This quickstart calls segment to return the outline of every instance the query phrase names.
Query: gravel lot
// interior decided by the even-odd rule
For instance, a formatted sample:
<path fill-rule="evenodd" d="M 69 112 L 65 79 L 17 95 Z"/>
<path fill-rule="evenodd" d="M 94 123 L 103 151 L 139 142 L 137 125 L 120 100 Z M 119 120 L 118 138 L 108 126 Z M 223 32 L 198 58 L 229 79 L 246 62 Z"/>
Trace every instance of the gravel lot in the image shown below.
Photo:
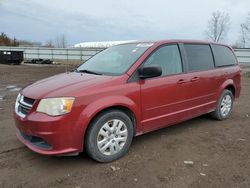
<path fill-rule="evenodd" d="M 19 142 L 15 135 L 15 128 L 12 113 L 15 98 L 18 92 L 5 87 L 12 85 L 18 87 L 22 87 L 37 80 L 65 71 L 65 66 L 29 66 L 25 65 L 15 66 L 0 65 L 0 144 L 0 187 L 73 187 L 77 188 L 82 187 L 209 187 L 215 188 L 228 187 L 250 187 L 250 74 L 245 74 L 242 83 L 242 91 L 240 99 L 235 102 L 232 116 L 227 121 L 216 121 L 212 119 L 207 115 L 176 125 L 137 137 L 133 141 L 130 151 L 126 156 L 112 163 L 104 164 L 100 164 L 87 157 L 85 153 L 75 157 L 51 157 L 39 155 L 31 151 Z M 194 164 L 185 164 L 184 161 L 192 161 Z"/>

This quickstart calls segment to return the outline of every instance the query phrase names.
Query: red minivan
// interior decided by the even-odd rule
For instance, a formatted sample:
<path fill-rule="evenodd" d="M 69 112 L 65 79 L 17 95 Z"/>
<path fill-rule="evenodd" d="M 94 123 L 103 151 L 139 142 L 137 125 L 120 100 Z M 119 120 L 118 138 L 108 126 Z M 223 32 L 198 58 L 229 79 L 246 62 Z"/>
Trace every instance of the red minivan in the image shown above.
<path fill-rule="evenodd" d="M 222 120 L 228 118 L 231 113 L 234 99 L 239 98 L 241 87 L 241 70 L 233 51 L 228 45 L 198 41 L 168 40 L 165 41 L 128 43 L 111 47 L 99 53 L 81 65 L 73 72 L 64 73 L 41 80 L 26 87 L 21 91 L 16 100 L 14 117 L 19 140 L 32 150 L 38 153 L 48 155 L 74 155 L 85 150 L 92 159 L 101 162 L 108 162 L 119 158 L 127 152 L 134 136 L 172 125 L 210 112 L 215 119 Z"/>

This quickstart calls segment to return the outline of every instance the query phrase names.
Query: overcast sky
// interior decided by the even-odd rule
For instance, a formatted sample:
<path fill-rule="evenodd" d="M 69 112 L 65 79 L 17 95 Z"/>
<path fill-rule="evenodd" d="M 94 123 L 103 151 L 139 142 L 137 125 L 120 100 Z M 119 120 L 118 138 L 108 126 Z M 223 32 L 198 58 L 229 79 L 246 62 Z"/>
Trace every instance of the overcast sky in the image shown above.
<path fill-rule="evenodd" d="M 85 41 L 127 40 L 147 40 L 170 39 L 205 39 L 204 31 L 207 25 L 207 21 L 211 16 L 212 12 L 217 10 L 229 13 L 231 20 L 231 26 L 225 42 L 229 43 L 233 43 L 239 38 L 240 24 L 244 22 L 250 10 L 250 0 L 181 0 L 155 0 L 151 1 L 141 0 L 88 0 L 81 0 L 0 0 L 0 32 L 5 32 L 11 37 L 15 37 L 19 39 L 45 42 L 51 39 L 53 40 L 58 36 L 64 34 L 70 44 L 73 44 Z"/>

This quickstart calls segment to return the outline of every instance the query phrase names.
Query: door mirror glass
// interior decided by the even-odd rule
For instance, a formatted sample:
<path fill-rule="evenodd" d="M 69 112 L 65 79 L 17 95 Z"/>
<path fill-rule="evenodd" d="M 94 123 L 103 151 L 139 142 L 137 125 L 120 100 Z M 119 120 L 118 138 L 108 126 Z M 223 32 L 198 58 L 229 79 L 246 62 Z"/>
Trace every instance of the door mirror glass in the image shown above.
<path fill-rule="evenodd" d="M 151 64 L 153 65 L 146 65 L 139 69 L 139 77 L 142 79 L 148 78 L 157 77 L 162 75 L 162 69 L 159 65 L 155 64 Z"/>

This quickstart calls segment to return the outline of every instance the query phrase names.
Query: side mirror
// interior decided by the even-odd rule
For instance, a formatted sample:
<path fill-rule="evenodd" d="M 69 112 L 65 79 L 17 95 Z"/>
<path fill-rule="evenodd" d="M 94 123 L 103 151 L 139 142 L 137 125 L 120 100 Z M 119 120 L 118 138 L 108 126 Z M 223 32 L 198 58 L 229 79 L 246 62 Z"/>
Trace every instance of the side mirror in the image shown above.
<path fill-rule="evenodd" d="M 148 78 L 157 77 L 162 75 L 162 69 L 159 65 L 155 64 L 150 65 L 144 66 L 139 69 L 139 77 L 142 79 Z"/>

